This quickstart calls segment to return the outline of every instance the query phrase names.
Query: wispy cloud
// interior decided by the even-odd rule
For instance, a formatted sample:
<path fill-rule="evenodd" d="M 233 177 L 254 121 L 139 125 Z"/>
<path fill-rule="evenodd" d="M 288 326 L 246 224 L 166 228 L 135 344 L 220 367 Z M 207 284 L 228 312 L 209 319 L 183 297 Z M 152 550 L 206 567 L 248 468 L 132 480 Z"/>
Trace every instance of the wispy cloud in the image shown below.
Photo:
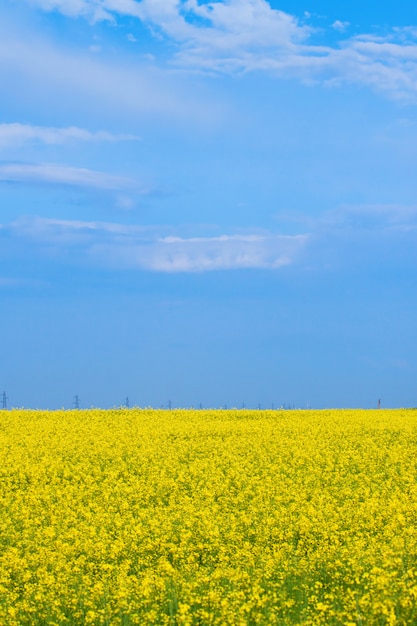
<path fill-rule="evenodd" d="M 24 218 L 4 227 L 10 235 L 19 239 L 28 240 L 40 247 L 49 250 L 54 249 L 57 256 L 61 254 L 66 256 L 75 245 L 77 249 L 77 260 L 82 256 L 86 262 L 119 269 L 138 269 L 159 272 L 203 272 L 217 270 L 250 269 L 261 269 L 274 270 L 294 262 L 297 256 L 305 246 L 308 239 L 308 235 L 285 236 L 268 233 L 260 234 L 230 234 L 213 237 L 186 237 L 164 234 L 161 228 L 122 225 L 117 223 L 91 222 L 37 218 Z"/>
<path fill-rule="evenodd" d="M 395 29 L 386 36 L 364 35 L 353 37 L 342 42 L 339 49 L 331 51 L 328 56 L 328 70 L 327 81 L 335 83 L 344 81 L 367 84 L 396 98 L 415 101 L 417 97 L 417 31 L 406 29 Z"/>
<path fill-rule="evenodd" d="M 14 287 L 22 283 L 19 279 L 3 277 L 0 276 L 0 288 Z"/>
<path fill-rule="evenodd" d="M 307 216 L 303 229 L 300 221 L 300 234 L 284 235 L 265 231 L 237 232 L 206 236 L 186 236 L 182 227 L 132 225 L 100 221 L 68 220 L 33 217 L 20 218 L 14 222 L 0 225 L 3 257 L 16 253 L 44 256 L 72 264 L 116 270 L 137 270 L 167 273 L 189 273 L 246 269 L 275 270 L 292 265 L 307 269 L 337 267 L 348 264 L 366 267 L 379 262 L 383 258 L 385 263 L 414 262 L 417 227 L 417 207 L 402 205 L 378 205 L 346 206 L 323 213 L 315 219 Z"/>
<path fill-rule="evenodd" d="M 410 232 L 417 231 L 417 205 L 413 204 L 343 204 L 332 209 L 315 216 L 301 212 L 279 212 L 275 217 L 278 225 L 282 228 L 286 226 L 299 229 L 306 230 L 311 233 L 313 237 L 321 237 L 325 235 L 335 239 L 341 236 L 345 238 L 363 237 L 364 233 L 373 233 L 377 236 L 386 235 L 393 235 Z"/>
<path fill-rule="evenodd" d="M 14 146 L 20 146 L 26 143 L 33 142 L 38 142 L 50 145 L 62 144 L 73 141 L 82 142 L 113 142 L 139 140 L 138 136 L 127 134 L 114 134 L 104 131 L 92 132 L 88 130 L 74 126 L 64 128 L 60 128 L 14 123 L 5 124 L 0 124 L 0 148 Z"/>
<path fill-rule="evenodd" d="M 101 3 L 96 0 L 29 0 L 29 3 L 36 5 L 46 11 L 56 10 L 69 17 L 76 17 L 83 16 L 93 21 L 109 20 L 113 20 L 112 16 L 105 8 L 105 3 Z"/>
<path fill-rule="evenodd" d="M 359 233 L 364 230 L 372 230 L 378 232 L 406 232 L 417 230 L 417 205 L 387 204 L 367 204 L 365 205 L 343 205 L 331 211 L 326 212 L 317 223 L 318 229 L 341 229 L 344 231 L 353 231 Z"/>
<path fill-rule="evenodd" d="M 139 268 L 163 272 L 201 272 L 217 270 L 248 269 L 252 268 L 261 269 L 276 269 L 294 262 L 295 255 L 306 242 L 306 235 L 290 236 L 270 235 L 223 235 L 218 237 L 196 238 L 168 237 L 158 239 L 146 245 L 139 245 L 135 243 L 125 246 L 114 243 L 94 246 L 93 253 L 112 260 L 116 265 L 134 268 Z"/>
<path fill-rule="evenodd" d="M 63 100 L 69 102 L 73 111 L 79 106 L 83 109 L 108 111 L 132 115 L 140 114 L 165 116 L 170 119 L 187 120 L 188 124 L 198 121 L 211 121 L 222 114 L 222 109 L 213 99 L 209 102 L 190 90 L 187 81 L 160 68 L 146 58 L 123 60 L 114 55 L 110 58 L 93 56 L 86 50 L 65 48 L 31 31 L 30 40 L 25 32 L 20 32 L 18 26 L 8 31 L 0 21 L 0 81 L 3 88 L 18 99 L 24 97 L 25 90 L 30 90 L 32 106 L 47 102 L 47 107 L 61 106 Z"/>
<path fill-rule="evenodd" d="M 9 163 L 0 165 L 0 181 L 4 182 L 27 183 L 43 183 L 65 185 L 88 188 L 104 190 L 122 191 L 128 189 L 140 189 L 138 183 L 132 179 L 126 177 L 88 169 L 72 167 L 56 164 L 31 164 Z"/>
<path fill-rule="evenodd" d="M 102 11 L 102 19 L 115 19 L 119 16 L 128 16 L 136 18 L 148 26 L 156 36 L 173 40 L 181 44 L 175 55 L 176 62 L 183 65 L 206 66 L 212 69 L 242 69 L 253 55 L 275 53 L 279 50 L 286 51 L 295 51 L 295 46 L 307 38 L 312 29 L 300 23 L 295 17 L 282 11 L 274 9 L 264 0 L 231 0 L 227 2 L 211 2 L 200 4 L 195 0 L 143 0 L 139 2 L 132 0 L 104 0 L 99 4 Z M 86 17 L 94 21 L 98 19 L 96 0 L 31 0 L 32 3 L 47 11 L 56 10 L 68 16 Z"/>
<path fill-rule="evenodd" d="M 335 84 L 342 82 L 363 83 L 398 98 L 417 100 L 417 30 L 413 28 L 393 28 L 390 32 L 378 35 L 366 33 L 346 38 L 345 32 L 349 24 L 340 20 L 334 21 L 330 28 L 340 34 L 340 41 L 332 46 L 319 46 L 313 43 L 311 36 L 317 30 L 287 13 L 273 8 L 264 0 L 235 0 L 200 3 L 195 0 L 143 0 L 139 2 L 132 0 L 103 0 L 99 3 L 94 0 L 31 0 L 43 10 L 56 10 L 68 16 L 83 16 L 91 20 L 117 20 L 118 16 L 128 15 L 146 24 L 157 37 L 177 43 L 170 61 L 182 68 L 222 72 L 269 71 L 278 76 L 297 76 L 301 79 L 326 81 Z"/>
<path fill-rule="evenodd" d="M 156 2 L 145 0 L 141 3 L 142 11 L 141 19 L 161 29 L 164 34 L 184 44 L 175 58 L 180 64 L 204 66 L 209 65 L 214 69 L 241 69 L 255 56 L 272 54 L 281 56 L 292 53 L 300 43 L 306 39 L 312 29 L 300 24 L 296 18 L 285 12 L 274 9 L 265 0 L 232 0 L 228 2 L 211 2 L 201 5 L 195 0 L 189 0 L 182 3 L 171 0 L 164 2 Z"/>
<path fill-rule="evenodd" d="M 383 267 L 390 271 L 395 267 L 409 268 L 417 265 L 417 205 L 395 204 L 346 204 L 324 212 L 314 218 L 306 215 L 304 221 L 300 215 L 298 226 L 307 229 L 311 233 L 306 266 L 320 270 L 353 267 L 366 271 L 371 268 L 376 268 L 381 273 Z"/>

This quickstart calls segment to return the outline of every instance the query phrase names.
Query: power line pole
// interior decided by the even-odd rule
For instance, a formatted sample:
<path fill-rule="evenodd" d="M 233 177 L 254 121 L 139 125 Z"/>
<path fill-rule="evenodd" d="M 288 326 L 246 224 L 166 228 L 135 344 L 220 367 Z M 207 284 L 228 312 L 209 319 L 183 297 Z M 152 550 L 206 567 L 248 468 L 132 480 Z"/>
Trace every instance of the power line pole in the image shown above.
<path fill-rule="evenodd" d="M 80 408 L 79 403 L 79 398 L 78 394 L 76 395 L 75 395 L 73 403 L 74 407 L 74 408 L 78 410 Z"/>
<path fill-rule="evenodd" d="M 126 408 L 130 408 L 129 398 L 128 396 L 126 397 L 125 406 Z"/>
<path fill-rule="evenodd" d="M 2 395 L 2 409 L 7 410 L 7 402 L 8 398 L 5 391 L 4 391 Z"/>
<path fill-rule="evenodd" d="M 168 400 L 168 409 L 170 410 L 172 409 L 172 405 L 171 400 Z"/>

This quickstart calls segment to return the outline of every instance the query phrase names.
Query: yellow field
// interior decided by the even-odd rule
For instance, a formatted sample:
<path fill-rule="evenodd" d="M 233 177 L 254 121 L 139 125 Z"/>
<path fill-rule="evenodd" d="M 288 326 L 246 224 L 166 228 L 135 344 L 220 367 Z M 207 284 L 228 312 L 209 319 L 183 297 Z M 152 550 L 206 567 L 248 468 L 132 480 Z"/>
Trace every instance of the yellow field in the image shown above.
<path fill-rule="evenodd" d="M 202 624 L 236 625 L 257 624 L 359 624 L 417 624 L 417 411 L 163 411 L 128 409 L 50 412 L 20 411 L 0 412 L 0 625 L 107 624 Z"/>

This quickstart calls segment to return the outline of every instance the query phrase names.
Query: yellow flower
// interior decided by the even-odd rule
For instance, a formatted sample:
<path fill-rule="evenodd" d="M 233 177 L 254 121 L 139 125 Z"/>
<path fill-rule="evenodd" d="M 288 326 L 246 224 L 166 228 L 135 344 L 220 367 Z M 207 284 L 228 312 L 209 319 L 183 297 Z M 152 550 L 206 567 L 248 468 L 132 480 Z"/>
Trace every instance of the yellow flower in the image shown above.
<path fill-rule="evenodd" d="M 319 624 L 412 624 L 417 596 L 417 573 L 413 558 L 417 551 L 417 488 L 415 477 L 417 411 L 160 411 L 135 409 L 112 411 L 12 411 L 0 417 L 0 538 L 0 625 L 11 626 L 94 624 L 190 625 L 197 623 L 221 626 Z"/>

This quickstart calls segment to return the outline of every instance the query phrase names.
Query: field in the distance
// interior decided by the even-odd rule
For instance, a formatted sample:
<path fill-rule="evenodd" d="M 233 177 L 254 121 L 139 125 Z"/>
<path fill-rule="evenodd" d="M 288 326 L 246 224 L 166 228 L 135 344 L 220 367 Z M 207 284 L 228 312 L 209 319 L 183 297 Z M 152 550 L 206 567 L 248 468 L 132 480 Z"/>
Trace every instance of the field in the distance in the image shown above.
<path fill-rule="evenodd" d="M 169 411 L 128 409 L 50 412 L 0 411 L 0 621 L 2 625 L 104 624 L 178 625 L 321 624 L 417 624 L 417 410 L 333 411 Z"/>

